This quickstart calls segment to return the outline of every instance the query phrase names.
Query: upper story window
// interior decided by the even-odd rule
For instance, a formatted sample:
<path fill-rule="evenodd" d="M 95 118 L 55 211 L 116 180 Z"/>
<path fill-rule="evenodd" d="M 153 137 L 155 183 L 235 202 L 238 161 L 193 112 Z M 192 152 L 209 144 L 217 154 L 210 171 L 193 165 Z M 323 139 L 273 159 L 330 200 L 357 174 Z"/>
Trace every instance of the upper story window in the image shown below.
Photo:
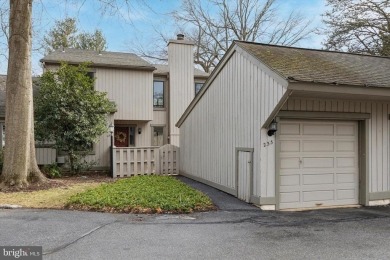
<path fill-rule="evenodd" d="M 86 76 L 93 80 L 95 79 L 95 73 L 91 71 L 90 71 L 86 73 Z M 94 84 L 95 86 L 95 81 Z"/>
<path fill-rule="evenodd" d="M 153 84 L 153 104 L 154 108 L 164 108 L 164 82 L 162 81 L 154 81 Z"/>
<path fill-rule="evenodd" d="M 195 82 L 195 95 L 197 95 L 201 89 L 203 87 L 204 83 Z"/>
<path fill-rule="evenodd" d="M 87 76 L 91 79 L 94 79 L 95 74 L 94 76 L 95 73 L 90 71 L 91 72 L 87 72 L 86 75 Z"/>

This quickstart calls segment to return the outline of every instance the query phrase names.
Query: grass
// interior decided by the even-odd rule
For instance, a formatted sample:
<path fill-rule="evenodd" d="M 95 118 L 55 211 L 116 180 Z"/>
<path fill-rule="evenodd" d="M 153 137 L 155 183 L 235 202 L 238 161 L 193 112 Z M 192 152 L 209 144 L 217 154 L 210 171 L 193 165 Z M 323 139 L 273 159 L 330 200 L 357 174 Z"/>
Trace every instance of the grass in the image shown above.
<path fill-rule="evenodd" d="M 91 188 L 97 187 L 100 183 L 79 183 L 66 187 L 54 188 L 46 190 L 42 190 L 29 192 L 18 192 L 6 193 L 0 192 L 0 204 L 14 204 L 30 208 L 50 208 L 59 209 L 64 207 L 70 197 L 81 192 L 83 192 Z"/>
<path fill-rule="evenodd" d="M 144 213 L 189 213 L 195 211 L 204 211 L 214 209 L 212 202 L 207 196 L 183 183 L 173 177 L 165 176 L 138 176 L 119 180 L 113 183 L 105 184 L 90 190 L 72 196 L 67 203 L 67 207 L 71 209 L 77 209 L 98 211 L 111 212 Z"/>

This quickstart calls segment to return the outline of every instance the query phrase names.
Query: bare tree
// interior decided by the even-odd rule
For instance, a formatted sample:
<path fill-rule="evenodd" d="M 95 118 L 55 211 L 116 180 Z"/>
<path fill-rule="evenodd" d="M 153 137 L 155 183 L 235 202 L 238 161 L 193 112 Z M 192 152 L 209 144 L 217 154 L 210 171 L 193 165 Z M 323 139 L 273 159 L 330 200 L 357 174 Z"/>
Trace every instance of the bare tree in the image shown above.
<path fill-rule="evenodd" d="M 390 0 L 327 0 L 327 5 L 332 8 L 323 15 L 323 20 L 327 27 L 324 33 L 328 36 L 324 43 L 326 49 L 346 51 L 357 53 L 364 53 L 374 55 L 390 56 Z"/>
<path fill-rule="evenodd" d="M 309 28 L 310 21 L 304 19 L 300 13 L 292 11 L 286 19 L 278 19 L 279 15 L 276 6 L 276 0 L 237 0 L 233 1 L 223 0 L 209 0 L 205 5 L 205 1 L 197 0 L 183 0 L 182 7 L 177 11 L 172 14 L 178 23 L 184 27 L 188 27 L 191 29 L 186 32 L 190 39 L 196 42 L 195 62 L 208 72 L 216 65 L 234 40 L 251 41 L 273 44 L 278 44 L 290 46 L 298 43 L 314 31 Z"/>

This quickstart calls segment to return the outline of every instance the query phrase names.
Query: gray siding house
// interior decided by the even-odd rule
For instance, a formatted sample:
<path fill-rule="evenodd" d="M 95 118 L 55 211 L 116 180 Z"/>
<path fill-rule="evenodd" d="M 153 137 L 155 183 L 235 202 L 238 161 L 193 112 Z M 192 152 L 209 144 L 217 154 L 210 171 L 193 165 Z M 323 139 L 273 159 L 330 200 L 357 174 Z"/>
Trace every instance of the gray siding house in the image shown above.
<path fill-rule="evenodd" d="M 180 128 L 180 173 L 230 193 L 245 201 L 259 205 L 264 209 L 278 209 L 317 208 L 353 205 L 377 205 L 390 203 L 390 73 L 390 58 L 278 46 L 236 41 L 231 46 L 200 92 L 191 103 L 176 125 Z"/>

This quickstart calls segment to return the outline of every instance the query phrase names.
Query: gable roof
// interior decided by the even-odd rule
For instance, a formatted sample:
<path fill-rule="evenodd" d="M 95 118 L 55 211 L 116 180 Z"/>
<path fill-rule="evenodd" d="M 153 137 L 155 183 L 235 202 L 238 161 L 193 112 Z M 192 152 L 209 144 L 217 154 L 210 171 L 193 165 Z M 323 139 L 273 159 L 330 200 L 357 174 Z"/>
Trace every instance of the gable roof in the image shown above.
<path fill-rule="evenodd" d="M 385 57 L 355 54 L 340 52 L 308 49 L 271 45 L 249 42 L 236 41 L 235 43 L 240 47 L 251 54 L 256 58 L 280 75 L 291 82 L 310 82 L 340 85 L 345 85 L 373 87 L 390 87 L 390 57 Z"/>
<path fill-rule="evenodd" d="M 85 62 L 91 62 L 93 67 L 106 67 L 125 68 L 129 68 L 143 70 L 148 70 L 152 71 L 155 70 L 154 66 L 136 55 L 132 53 L 110 52 L 104 51 L 99 52 L 91 50 L 84 50 L 68 48 L 63 49 L 65 50 L 57 50 L 47 55 L 39 61 L 41 62 L 57 64 L 61 62 L 66 62 L 70 64 L 79 64 Z"/>
<path fill-rule="evenodd" d="M 169 73 L 169 66 L 164 64 L 153 64 L 153 65 L 156 69 L 153 74 L 166 75 Z M 209 74 L 203 71 L 196 68 L 194 68 L 194 77 L 206 78 L 209 77 Z"/>

